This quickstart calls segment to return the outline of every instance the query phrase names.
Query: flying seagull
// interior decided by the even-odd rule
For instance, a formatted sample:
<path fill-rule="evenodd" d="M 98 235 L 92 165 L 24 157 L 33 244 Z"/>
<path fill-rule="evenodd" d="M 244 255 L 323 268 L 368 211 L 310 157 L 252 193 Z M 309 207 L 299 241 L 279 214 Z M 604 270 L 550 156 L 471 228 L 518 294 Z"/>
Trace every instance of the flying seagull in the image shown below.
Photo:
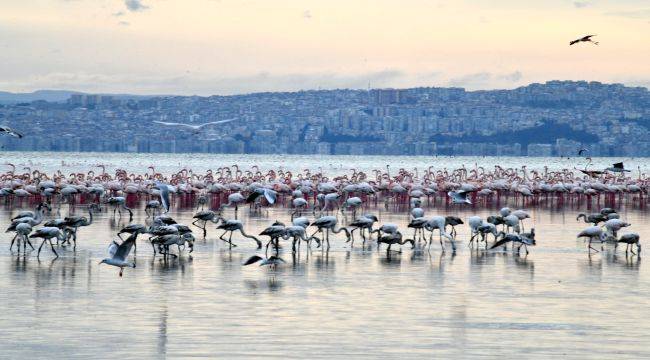
<path fill-rule="evenodd" d="M 255 188 L 246 199 L 246 202 L 249 203 L 256 201 L 257 198 L 263 195 L 265 197 L 269 204 L 273 205 L 276 201 L 277 196 L 277 192 L 273 190 L 265 188 Z"/>
<path fill-rule="evenodd" d="M 115 266 L 120 268 L 119 276 L 122 277 L 124 267 L 130 267 L 134 268 L 136 267 L 134 263 L 130 263 L 126 261 L 129 254 L 135 243 L 138 233 L 133 233 L 135 234 L 130 235 L 127 239 L 120 244 L 114 241 L 113 241 L 109 247 L 109 253 L 111 257 L 103 259 L 100 263 L 100 265 L 104 263 L 110 265 Z"/>
<path fill-rule="evenodd" d="M 170 207 L 169 190 L 169 186 L 165 184 L 158 182 L 157 182 L 155 186 L 159 191 L 160 193 L 161 203 L 166 213 L 168 212 Z"/>
<path fill-rule="evenodd" d="M 453 204 L 472 204 L 471 202 L 467 197 L 469 193 L 474 192 L 472 191 L 458 190 L 460 191 L 450 191 L 446 194 L 451 198 Z"/>
<path fill-rule="evenodd" d="M 7 126 L 3 125 L 1 125 L 0 128 L 0 133 L 5 133 L 9 135 L 14 137 L 21 138 L 23 137 L 23 134 L 18 132 Z"/>
<path fill-rule="evenodd" d="M 610 167 L 606 168 L 605 171 L 617 172 L 621 173 L 626 172 L 630 172 L 630 170 L 624 168 L 623 162 L 618 162 L 620 163 L 615 163 Z"/>
<path fill-rule="evenodd" d="M 174 126 L 183 127 L 188 129 L 191 130 L 196 133 L 200 132 L 203 128 L 210 125 L 214 125 L 226 123 L 231 122 L 237 120 L 235 119 L 229 119 L 225 120 L 222 120 L 210 122 L 198 125 L 187 124 L 183 123 L 168 122 L 158 121 L 155 120 L 152 122 L 166 126 Z"/>
<path fill-rule="evenodd" d="M 268 265 L 272 268 L 273 268 L 285 262 L 282 258 L 276 256 L 272 256 L 268 258 L 265 259 L 258 255 L 253 255 L 247 260 L 242 264 L 245 266 L 250 265 L 257 262 L 260 262 L 260 266 Z"/>
<path fill-rule="evenodd" d="M 590 39 L 595 36 L 597 35 L 587 35 L 583 37 L 572 41 L 570 42 L 570 46 L 581 42 L 590 42 L 596 45 L 600 44 L 599 43 Z"/>

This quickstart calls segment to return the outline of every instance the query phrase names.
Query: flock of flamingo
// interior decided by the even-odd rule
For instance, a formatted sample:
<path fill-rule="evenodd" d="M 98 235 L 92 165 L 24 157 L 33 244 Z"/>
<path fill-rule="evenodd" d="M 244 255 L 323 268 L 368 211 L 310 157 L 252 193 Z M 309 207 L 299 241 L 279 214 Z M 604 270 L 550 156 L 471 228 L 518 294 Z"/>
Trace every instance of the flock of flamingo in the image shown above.
<path fill-rule="evenodd" d="M 629 201 L 643 208 L 650 183 L 645 174 L 632 175 L 620 165 L 601 172 L 576 171 L 571 169 L 535 171 L 525 168 L 479 167 L 435 170 L 431 167 L 423 171 L 402 169 L 392 172 L 389 166 L 366 173 L 352 168 L 348 174 L 332 177 L 307 169 L 297 174 L 281 169 L 262 171 L 254 165 L 250 170 L 240 170 L 236 164 L 198 174 L 187 168 L 166 176 L 149 167 L 150 172 L 137 175 L 118 168 L 112 175 L 100 164 L 95 172 L 63 174 L 60 170 L 52 174 L 26 168 L 20 173 L 13 164 L 8 164 L 10 170 L 0 175 L 0 195 L 11 209 L 21 208 L 25 198 L 36 206 L 35 210 L 15 213 L 6 232 L 15 232 L 10 248 L 17 242 L 18 251 L 26 251 L 28 245 L 35 251 L 30 239 L 42 238 L 37 257 L 47 242 L 56 257 L 55 239 L 58 246 L 77 246 L 77 229 L 93 224 L 93 214 L 107 207 L 118 217 L 129 215 L 129 223 L 117 235 L 128 234 L 128 238 L 110 243 L 109 256 L 101 262 L 119 267 L 121 277 L 124 267 L 136 266 L 127 259 L 132 249 L 136 250 L 137 236 L 147 234 L 154 253 L 177 258 L 187 246 L 192 253 L 195 239 L 191 225 L 197 227 L 205 239 L 210 223 L 223 233 L 218 237 L 234 248 L 233 232 L 237 232 L 244 238 L 252 239 L 259 250 L 265 246 L 264 254 L 254 255 L 244 263 L 276 266 L 284 262 L 280 256 L 280 240 L 292 240 L 292 252 L 300 251 L 301 243 L 329 250 L 331 234 L 345 233 L 346 241 L 353 247 L 355 231 L 365 246 L 371 242 L 387 245 L 387 255 L 393 252 L 392 247 L 409 243 L 416 250 L 430 249 L 437 231 L 441 251 L 446 252 L 446 242 L 456 251 L 456 226 L 466 223 L 471 229 L 470 247 L 492 249 L 512 245 L 512 250 L 519 254 L 522 248 L 528 255 L 528 247 L 536 245 L 534 228 L 525 232 L 524 222 L 530 215 L 524 210 L 503 208 L 496 214 L 485 219 L 475 216 L 464 220 L 454 216 L 425 216 L 424 205 L 467 206 L 489 205 L 504 198 L 512 204 L 531 206 L 544 202 L 560 205 L 565 202 L 584 202 L 598 206 L 602 200 L 609 206 L 591 214 L 580 214 L 577 219 L 592 224 L 577 235 L 588 240 L 588 251 L 596 251 L 591 242 L 626 244 L 626 252 L 640 251 L 639 235 L 633 232 L 618 236 L 618 231 L 629 226 L 612 207 L 618 201 Z M 289 207 L 289 224 L 276 221 L 257 235 L 248 234 L 242 221 L 237 218 L 240 207 L 249 207 L 251 212 L 263 213 L 267 207 Z M 366 213 L 356 216 L 360 209 L 378 205 L 410 213 L 408 228 L 413 230 L 411 239 L 395 224 L 380 224 L 376 215 Z M 186 207 L 201 207 L 190 226 L 177 223 L 168 213 L 173 206 Z M 87 207 L 88 216 L 59 216 L 63 204 Z M 133 209 L 142 199 L 148 225 L 133 223 Z M 45 220 L 55 206 L 57 215 Z M 267 236 L 266 246 L 258 237 Z M 487 243 L 490 233 L 493 237 L 492 245 Z M 232 219 L 225 215 L 232 208 Z M 177 254 L 171 252 L 175 245 Z"/>

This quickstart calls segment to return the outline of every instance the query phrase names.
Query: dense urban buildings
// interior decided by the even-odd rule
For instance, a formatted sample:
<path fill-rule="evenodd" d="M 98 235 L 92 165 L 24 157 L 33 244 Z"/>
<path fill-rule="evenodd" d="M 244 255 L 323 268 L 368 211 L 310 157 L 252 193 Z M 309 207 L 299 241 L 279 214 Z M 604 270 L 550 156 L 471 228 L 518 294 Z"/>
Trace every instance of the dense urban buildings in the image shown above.
<path fill-rule="evenodd" d="M 0 122 L 24 133 L 23 139 L 0 136 L 0 141 L 5 150 L 130 152 L 191 152 L 236 153 L 445 155 L 494 155 L 573 156 L 579 148 L 587 148 L 591 156 L 650 156 L 650 95 L 646 88 L 594 82 L 551 81 L 510 90 L 466 91 L 461 88 L 432 88 L 306 91 L 286 93 L 260 93 L 232 96 L 185 96 L 139 97 L 74 94 L 65 102 L 36 101 L 0 104 Z M 172 128 L 157 124 L 153 120 L 196 124 L 235 117 L 235 122 L 209 127 L 198 133 L 181 128 Z"/>

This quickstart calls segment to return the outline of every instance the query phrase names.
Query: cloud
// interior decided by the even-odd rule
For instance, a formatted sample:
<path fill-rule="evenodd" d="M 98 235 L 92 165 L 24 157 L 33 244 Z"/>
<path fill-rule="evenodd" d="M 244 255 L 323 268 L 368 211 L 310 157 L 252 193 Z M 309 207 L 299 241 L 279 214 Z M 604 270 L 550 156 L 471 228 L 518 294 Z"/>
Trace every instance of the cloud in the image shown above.
<path fill-rule="evenodd" d="M 305 10 L 303 13 L 302 17 L 306 19 L 310 19 L 312 18 L 312 14 L 311 14 L 310 10 Z"/>
<path fill-rule="evenodd" d="M 488 72 L 481 72 L 469 74 L 457 77 L 453 77 L 448 80 L 448 85 L 454 87 L 462 87 L 470 89 L 505 88 L 511 87 L 515 84 L 520 82 L 523 78 L 523 74 L 519 71 L 515 71 L 511 73 L 499 74 L 495 74 Z"/>
<path fill-rule="evenodd" d="M 120 11 L 113 13 L 112 16 L 117 17 L 121 17 L 125 15 L 125 12 L 123 11 Z"/>
<path fill-rule="evenodd" d="M 646 9 L 643 9 L 626 11 L 608 12 L 607 11 L 606 15 L 623 17 L 633 19 L 650 19 L 650 8 Z"/>
<path fill-rule="evenodd" d="M 369 86 L 373 88 L 386 88 L 391 87 L 400 88 L 414 86 L 434 86 L 434 78 L 438 77 L 437 73 L 406 73 L 400 70 L 388 69 L 387 70 L 358 74 L 345 74 L 333 72 L 282 74 L 273 74 L 268 72 L 239 76 L 213 76 L 197 73 L 184 72 L 174 76 L 130 74 L 53 73 L 18 79 L 0 79 L 0 89 L 41 89 L 45 88 L 68 89 L 93 93 L 132 93 L 137 94 L 224 95 L 273 91 L 292 91 L 322 89 L 365 89 Z"/>
<path fill-rule="evenodd" d="M 509 74 L 505 74 L 498 76 L 498 78 L 504 80 L 514 82 L 516 82 L 522 79 L 523 77 L 522 73 L 520 71 L 516 71 L 514 72 Z"/>
<path fill-rule="evenodd" d="M 524 75 L 519 71 L 508 73 L 498 73 L 480 72 L 461 76 L 450 79 L 450 75 L 435 71 L 410 73 L 395 69 L 356 74 L 329 72 L 299 73 L 279 73 L 261 72 L 249 75 L 233 76 L 208 75 L 200 72 L 180 72 L 172 76 L 159 74 L 133 73 L 108 74 L 78 73 L 52 73 L 21 78 L 0 79 L 0 89 L 27 91 L 42 89 L 63 89 L 94 93 L 113 93 L 191 95 L 226 95 L 275 91 L 279 92 L 321 89 L 405 88 L 414 87 L 449 86 L 463 87 L 472 90 L 480 89 L 511 88 L 521 85 Z"/>
<path fill-rule="evenodd" d="M 448 81 L 449 85 L 453 87 L 472 87 L 481 86 L 488 83 L 492 78 L 492 74 L 487 72 L 480 72 L 478 73 L 469 74 L 458 77 L 452 78 Z"/>
<path fill-rule="evenodd" d="M 143 11 L 149 9 L 149 6 L 143 4 L 141 0 L 124 0 L 124 3 L 127 9 L 132 12 L 138 12 Z"/>
<path fill-rule="evenodd" d="M 588 7 L 594 5 L 589 1 L 574 1 L 573 3 L 574 7 L 579 8 L 583 8 Z"/>
<path fill-rule="evenodd" d="M 130 24 L 129 22 L 125 21 L 122 21 L 118 22 L 118 25 L 125 26 L 129 26 Z"/>

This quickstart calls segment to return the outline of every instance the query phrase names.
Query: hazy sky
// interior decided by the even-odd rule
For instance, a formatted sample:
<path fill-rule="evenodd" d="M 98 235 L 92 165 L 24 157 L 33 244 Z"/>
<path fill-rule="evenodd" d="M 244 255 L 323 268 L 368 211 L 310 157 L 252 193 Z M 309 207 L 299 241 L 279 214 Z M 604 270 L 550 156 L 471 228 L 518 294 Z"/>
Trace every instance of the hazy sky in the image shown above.
<path fill-rule="evenodd" d="M 14 0 L 0 0 L 0 91 L 29 91 L 37 89 L 67 89 L 94 92 L 117 92 L 151 94 L 230 94 L 243 92 L 353 87 L 461 86 L 470 89 L 512 88 L 521 85 L 555 79 L 582 79 L 650 86 L 650 0 L 546 0 L 542 1 L 504 0 L 430 1 L 426 0 Z M 600 45 L 582 44 L 569 47 L 568 41 L 585 34 L 596 34 Z"/>

